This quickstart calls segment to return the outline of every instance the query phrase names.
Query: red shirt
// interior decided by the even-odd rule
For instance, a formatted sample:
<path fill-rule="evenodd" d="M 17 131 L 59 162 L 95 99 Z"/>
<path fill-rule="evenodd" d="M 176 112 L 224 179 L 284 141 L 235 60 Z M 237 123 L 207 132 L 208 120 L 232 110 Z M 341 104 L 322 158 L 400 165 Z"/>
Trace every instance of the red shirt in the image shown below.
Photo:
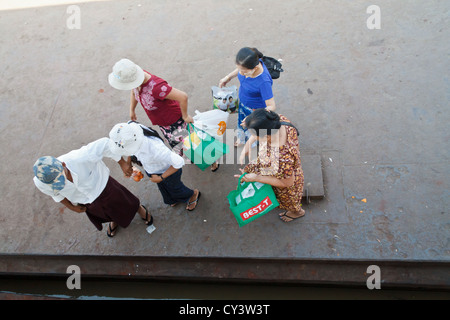
<path fill-rule="evenodd" d="M 171 92 L 172 88 L 166 81 L 152 74 L 151 78 L 141 86 L 140 91 L 137 88 L 133 89 L 136 100 L 140 102 L 152 123 L 153 125 L 166 126 L 172 125 L 180 119 L 182 115 L 179 102 L 175 100 L 166 99 L 166 96 Z"/>

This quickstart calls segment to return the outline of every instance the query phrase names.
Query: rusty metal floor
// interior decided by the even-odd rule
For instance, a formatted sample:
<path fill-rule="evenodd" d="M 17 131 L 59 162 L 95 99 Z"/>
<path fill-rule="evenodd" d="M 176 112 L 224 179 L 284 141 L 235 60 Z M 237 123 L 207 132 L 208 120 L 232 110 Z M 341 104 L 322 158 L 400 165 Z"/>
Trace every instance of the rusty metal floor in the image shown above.
<path fill-rule="evenodd" d="M 345 3 L 284 1 L 277 5 L 286 18 L 265 15 L 269 1 L 260 1 L 256 7 L 241 1 L 224 4 L 200 0 L 196 4 L 146 1 L 108 1 L 80 3 L 82 29 L 67 29 L 66 4 L 12 9 L 0 8 L 0 28 L 2 35 L 0 50 L 4 67 L 0 72 L 0 154 L 3 160 L 0 170 L 0 275 L 66 275 L 67 265 L 77 264 L 85 276 L 135 278 L 182 278 L 224 281 L 254 281 L 366 285 L 368 265 L 380 265 L 383 285 L 449 288 L 450 164 L 448 92 L 449 27 L 442 15 L 450 9 L 447 2 L 410 1 L 407 5 L 385 1 L 380 5 L 385 13 L 381 30 L 367 30 L 364 1 Z M 139 217 L 112 239 L 94 228 L 85 216 L 70 212 L 39 192 L 32 183 L 32 164 L 41 155 L 60 155 L 106 135 L 114 124 L 128 120 L 129 94 L 112 89 L 107 82 L 107 76 L 116 61 L 126 56 L 188 93 L 190 113 L 209 110 L 211 103 L 210 87 L 234 68 L 233 56 L 238 49 L 247 45 L 255 46 L 269 56 L 283 59 L 284 71 L 273 87 L 279 112 L 288 116 L 300 130 L 302 155 L 321 157 L 324 197 L 305 204 L 306 216 L 291 223 L 283 223 L 278 219 L 276 210 L 242 228 L 238 227 L 228 208 L 226 196 L 236 185 L 237 165 L 222 165 L 216 174 L 187 165 L 182 176 L 185 183 L 202 191 L 200 203 L 194 212 L 188 212 L 181 206 L 168 209 L 152 182 L 137 183 L 123 179 L 116 163 L 107 161 L 111 174 L 137 194 L 154 214 L 156 231 L 149 235 Z M 247 28 L 262 20 L 277 27 L 263 34 Z M 143 109 L 138 107 L 138 120 L 149 125 Z M 136 41 L 136 34 L 147 34 L 148 41 Z M 155 21 L 166 26 L 161 28 L 152 25 Z M 231 44 L 226 48 L 217 42 Z"/>

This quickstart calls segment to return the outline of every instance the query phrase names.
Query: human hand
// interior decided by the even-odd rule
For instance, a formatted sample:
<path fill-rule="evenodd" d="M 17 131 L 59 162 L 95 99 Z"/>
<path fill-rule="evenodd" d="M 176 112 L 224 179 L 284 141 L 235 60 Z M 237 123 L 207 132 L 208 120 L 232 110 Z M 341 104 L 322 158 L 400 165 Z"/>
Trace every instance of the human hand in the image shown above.
<path fill-rule="evenodd" d="M 241 178 L 241 182 L 257 182 L 260 176 L 254 173 L 248 173 Z M 241 171 L 241 175 L 234 175 L 234 177 L 240 178 L 243 173 L 244 175 L 245 171 L 244 169 L 238 169 Z"/>
<path fill-rule="evenodd" d="M 246 125 L 245 122 L 248 116 L 244 118 L 240 125 L 241 125 L 242 128 L 246 129 Z"/>
<path fill-rule="evenodd" d="M 81 205 L 77 205 L 73 206 L 72 210 L 78 213 L 86 212 L 87 208 L 85 206 Z"/>
<path fill-rule="evenodd" d="M 238 175 L 235 175 L 233 176 L 239 178 L 243 173 L 244 175 L 245 170 L 241 168 L 239 168 L 239 171 L 242 173 Z"/>
<path fill-rule="evenodd" d="M 163 181 L 162 177 L 159 175 L 151 175 L 150 180 L 151 181 L 154 183 L 159 183 Z"/>
<path fill-rule="evenodd" d="M 225 86 L 226 86 L 226 85 L 230 80 L 231 79 L 227 76 L 223 78 L 219 81 L 219 88 L 221 88 Z"/>
<path fill-rule="evenodd" d="M 259 179 L 259 175 L 258 175 L 254 173 L 249 173 L 245 175 L 244 175 L 242 179 L 241 178 L 241 182 L 257 182 Z"/>
<path fill-rule="evenodd" d="M 133 110 L 134 111 L 130 111 L 130 120 L 135 121 L 137 121 L 137 117 L 135 111 Z"/>
<path fill-rule="evenodd" d="M 132 176 L 133 172 L 133 168 L 132 167 L 131 162 L 125 161 L 121 162 L 123 161 L 119 162 L 121 168 L 124 174 L 124 176 L 128 178 Z"/>
<path fill-rule="evenodd" d="M 187 117 L 183 117 L 184 122 L 187 123 L 192 123 L 194 122 L 193 118 L 189 115 L 185 116 Z"/>

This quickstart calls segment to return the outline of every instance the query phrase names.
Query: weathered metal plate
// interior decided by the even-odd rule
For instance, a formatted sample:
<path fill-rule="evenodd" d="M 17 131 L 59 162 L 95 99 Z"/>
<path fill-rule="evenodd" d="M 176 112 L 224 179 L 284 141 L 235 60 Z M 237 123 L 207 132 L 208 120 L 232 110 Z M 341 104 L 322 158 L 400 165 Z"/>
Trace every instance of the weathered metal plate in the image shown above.
<path fill-rule="evenodd" d="M 302 154 L 301 156 L 302 166 L 304 174 L 304 191 L 303 196 L 311 198 L 324 198 L 324 191 L 322 169 L 322 163 L 320 155 L 306 155 Z"/>

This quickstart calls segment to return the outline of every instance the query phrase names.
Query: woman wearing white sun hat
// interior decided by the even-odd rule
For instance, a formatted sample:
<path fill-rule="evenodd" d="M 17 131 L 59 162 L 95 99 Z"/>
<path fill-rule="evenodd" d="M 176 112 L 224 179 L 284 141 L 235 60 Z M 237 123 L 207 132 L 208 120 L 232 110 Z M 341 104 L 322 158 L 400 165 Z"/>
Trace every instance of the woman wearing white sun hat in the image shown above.
<path fill-rule="evenodd" d="M 184 137 L 183 132 L 185 131 L 187 123 L 192 123 L 193 119 L 188 113 L 188 97 L 186 93 L 171 86 L 165 80 L 154 75 L 144 70 L 129 59 L 122 59 L 113 66 L 112 74 L 110 73 L 108 79 L 111 86 L 119 90 L 131 90 L 130 103 L 130 120 L 137 121 L 135 109 L 139 101 L 153 125 L 158 125 L 162 133 L 172 149 L 173 148 L 183 142 Z M 182 154 L 182 147 L 177 147 L 177 153 Z"/>
<path fill-rule="evenodd" d="M 110 151 L 118 156 L 123 156 L 128 157 L 126 161 L 128 166 L 123 172 L 130 171 L 132 161 L 142 167 L 152 182 L 157 184 L 165 203 L 174 206 L 180 203 L 187 203 L 186 210 L 193 211 L 196 207 L 202 193 L 197 189 L 193 190 L 185 186 L 181 180 L 182 168 L 185 163 L 183 158 L 171 150 L 163 143 L 162 139 L 157 132 L 136 122 L 130 121 L 130 122 L 116 124 L 111 130 L 109 135 L 110 139 Z M 131 175 L 128 172 L 127 177 Z"/>

